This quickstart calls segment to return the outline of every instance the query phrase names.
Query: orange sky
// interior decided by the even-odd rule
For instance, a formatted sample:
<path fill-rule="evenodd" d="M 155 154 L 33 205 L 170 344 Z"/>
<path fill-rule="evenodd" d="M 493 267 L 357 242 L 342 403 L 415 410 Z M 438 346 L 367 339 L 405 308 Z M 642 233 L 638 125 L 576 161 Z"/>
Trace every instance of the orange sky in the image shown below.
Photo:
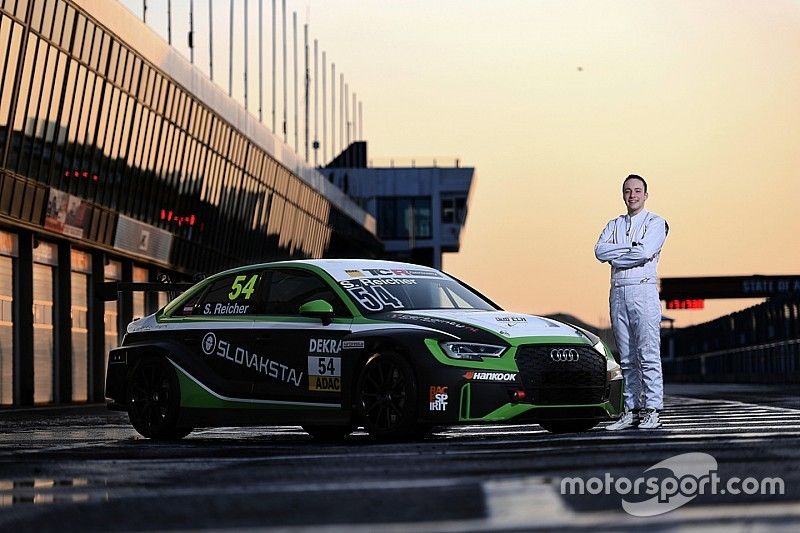
<path fill-rule="evenodd" d="M 509 309 L 535 313 L 567 312 L 593 324 L 607 324 L 608 267 L 595 261 L 592 248 L 605 222 L 624 211 L 620 190 L 621 179 L 631 171 L 647 177 L 651 189 L 647 208 L 667 218 L 671 228 L 659 269 L 661 276 L 800 274 L 800 217 L 796 215 L 800 194 L 800 2 L 777 1 L 575 2 L 561 1 L 448 1 L 288 0 L 288 11 L 297 10 L 301 27 L 309 13 L 312 38 L 316 38 L 364 104 L 364 130 L 371 157 L 408 156 L 453 156 L 476 168 L 477 176 L 460 253 L 446 255 L 444 267 Z M 679 326 L 702 321 L 758 302 L 706 301 L 706 311 L 669 311 Z M 198 48 L 198 65 L 206 60 Z"/>

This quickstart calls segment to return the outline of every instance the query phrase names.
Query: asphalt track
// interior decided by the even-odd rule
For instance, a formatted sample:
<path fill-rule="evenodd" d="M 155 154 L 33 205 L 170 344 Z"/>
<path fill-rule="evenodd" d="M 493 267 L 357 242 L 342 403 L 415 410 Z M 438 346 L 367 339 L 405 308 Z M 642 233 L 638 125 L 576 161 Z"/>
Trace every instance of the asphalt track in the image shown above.
<path fill-rule="evenodd" d="M 108 412 L 101 406 L 0 411 L 0 531 L 81 531 L 297 529 L 320 531 L 403 531 L 566 530 L 685 529 L 708 528 L 729 531 L 774 530 L 798 531 L 800 520 L 800 387 L 686 385 L 669 387 L 663 429 L 609 432 L 599 428 L 584 434 L 550 435 L 536 426 L 470 426 L 439 429 L 419 443 L 377 444 L 364 433 L 353 433 L 344 444 L 317 444 L 298 428 L 231 428 L 198 430 L 178 443 L 154 443 L 136 436 L 124 414 Z M 667 513 L 666 506 L 680 504 L 674 493 L 653 508 L 659 513 L 648 517 L 634 516 L 623 509 L 622 499 L 637 505 L 650 497 L 619 494 L 613 485 L 608 494 L 563 494 L 563 478 L 590 480 L 670 476 L 664 468 L 644 472 L 655 464 L 686 453 L 710 455 L 717 464 L 715 472 L 724 484 L 736 477 L 757 483 L 767 478 L 782 480 L 784 494 L 697 494 Z"/>

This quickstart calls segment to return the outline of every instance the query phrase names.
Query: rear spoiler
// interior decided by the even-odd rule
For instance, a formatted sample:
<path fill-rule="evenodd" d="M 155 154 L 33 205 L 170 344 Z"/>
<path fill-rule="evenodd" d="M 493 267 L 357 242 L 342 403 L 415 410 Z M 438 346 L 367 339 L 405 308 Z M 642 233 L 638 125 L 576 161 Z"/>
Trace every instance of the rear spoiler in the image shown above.
<path fill-rule="evenodd" d="M 168 292 L 171 300 L 190 287 L 195 283 L 173 283 L 151 282 L 128 282 L 112 281 L 98 284 L 97 298 L 103 301 L 113 301 L 118 299 L 120 293 L 139 292 Z"/>

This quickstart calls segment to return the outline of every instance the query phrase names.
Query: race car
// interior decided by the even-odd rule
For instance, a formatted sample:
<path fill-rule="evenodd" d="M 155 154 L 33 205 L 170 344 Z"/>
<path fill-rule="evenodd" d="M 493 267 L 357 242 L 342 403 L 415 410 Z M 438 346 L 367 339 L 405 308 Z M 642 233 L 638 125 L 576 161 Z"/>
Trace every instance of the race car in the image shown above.
<path fill-rule="evenodd" d="M 153 439 L 176 439 L 188 435 L 194 428 L 247 425 L 299 425 L 316 439 L 337 440 L 361 427 L 378 440 L 419 438 L 435 426 L 487 423 L 520 424 L 536 423 L 553 433 L 588 431 L 600 422 L 620 416 L 622 397 L 622 374 L 609 349 L 594 334 L 572 325 L 537 316 L 508 312 L 461 281 L 436 269 L 407 263 L 373 260 L 318 259 L 255 264 L 218 273 L 192 286 L 159 311 L 129 324 L 121 345 L 109 353 L 105 396 L 110 409 L 127 411 L 132 425 L 142 436 Z"/>

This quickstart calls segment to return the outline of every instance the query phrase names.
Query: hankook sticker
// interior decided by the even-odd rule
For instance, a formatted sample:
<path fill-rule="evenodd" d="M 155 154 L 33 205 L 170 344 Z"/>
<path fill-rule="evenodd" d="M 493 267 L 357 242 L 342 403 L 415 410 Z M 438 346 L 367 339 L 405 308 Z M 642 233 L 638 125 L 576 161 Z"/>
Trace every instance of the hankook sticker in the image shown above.
<path fill-rule="evenodd" d="M 474 371 L 467 371 L 464 375 L 464 379 L 472 381 L 481 381 L 504 382 L 511 382 L 516 380 L 517 374 L 515 373 L 496 372 Z"/>

